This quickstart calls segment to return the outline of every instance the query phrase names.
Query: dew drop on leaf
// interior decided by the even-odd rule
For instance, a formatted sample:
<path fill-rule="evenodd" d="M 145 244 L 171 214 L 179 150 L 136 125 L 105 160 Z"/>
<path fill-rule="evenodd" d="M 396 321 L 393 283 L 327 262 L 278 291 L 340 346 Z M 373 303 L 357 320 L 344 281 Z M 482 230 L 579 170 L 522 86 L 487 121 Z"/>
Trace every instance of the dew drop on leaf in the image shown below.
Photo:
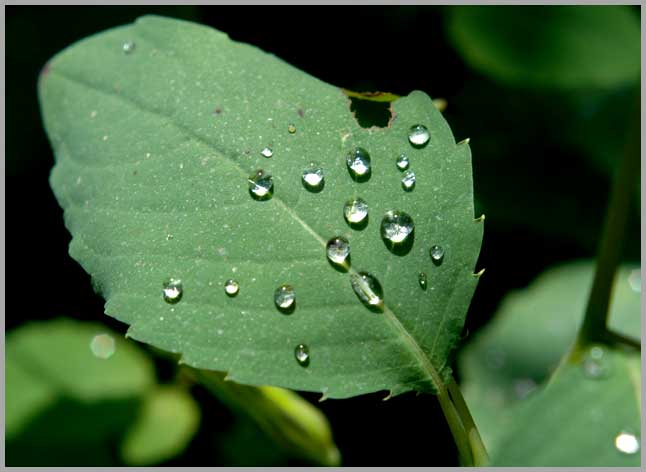
<path fill-rule="evenodd" d="M 419 124 L 411 127 L 409 131 L 408 138 L 410 143 L 415 147 L 421 147 L 425 146 L 428 142 L 430 138 L 430 134 L 428 130 L 425 126 Z"/>
<path fill-rule="evenodd" d="M 294 351 L 294 355 L 298 363 L 302 366 L 308 366 L 310 358 L 308 346 L 304 344 L 300 344 L 296 346 Z"/>
<path fill-rule="evenodd" d="M 303 170 L 302 177 L 302 181 L 305 188 L 313 192 L 317 192 L 323 189 L 324 183 L 324 175 L 322 167 L 315 163 L 311 163 Z"/>
<path fill-rule="evenodd" d="M 134 52 L 136 46 L 134 42 L 132 41 L 127 41 L 122 44 L 122 51 L 126 54 L 130 54 Z"/>
<path fill-rule="evenodd" d="M 366 180 L 370 177 L 371 169 L 371 159 L 369 153 L 363 148 L 358 147 L 346 154 L 346 163 L 351 176 L 356 180 Z"/>
<path fill-rule="evenodd" d="M 633 434 L 625 431 L 621 431 L 615 438 L 614 443 L 617 450 L 625 454 L 629 454 L 630 455 L 635 454 L 640 451 L 640 446 L 639 439 Z"/>
<path fill-rule="evenodd" d="M 386 212 L 386 213 L 382 220 L 381 227 L 381 235 L 385 242 L 396 244 L 405 244 L 414 231 L 414 223 L 411 217 L 406 213 L 402 211 L 391 211 Z"/>
<path fill-rule="evenodd" d="M 266 147 L 261 150 L 261 155 L 265 157 L 266 158 L 271 158 L 273 155 L 273 151 L 270 147 Z"/>
<path fill-rule="evenodd" d="M 296 133 L 296 127 L 295 125 L 290 123 L 288 126 L 288 131 L 291 135 L 292 134 Z"/>
<path fill-rule="evenodd" d="M 428 282 L 428 278 L 426 273 L 424 272 L 420 272 L 418 276 L 418 280 L 420 287 L 424 290 L 428 289 L 427 288 Z"/>
<path fill-rule="evenodd" d="M 409 165 L 409 161 L 408 157 L 404 154 L 402 154 L 397 158 L 396 163 L 397 168 L 401 171 L 408 169 Z"/>
<path fill-rule="evenodd" d="M 372 275 L 366 272 L 351 273 L 350 279 L 353 290 L 361 302 L 368 307 L 379 308 L 383 307 L 383 290 L 378 280 Z"/>
<path fill-rule="evenodd" d="M 438 245 L 433 245 L 430 249 L 429 253 L 432 260 L 436 265 L 440 265 L 443 260 L 444 256 L 444 248 Z"/>
<path fill-rule="evenodd" d="M 594 379 L 601 379 L 607 377 L 610 372 L 608 361 L 604 348 L 598 345 L 591 346 L 586 353 L 582 362 L 582 366 L 584 374 L 587 378 Z"/>
<path fill-rule="evenodd" d="M 335 237 L 330 239 L 327 243 L 326 248 L 326 252 L 328 260 L 332 263 L 336 265 L 347 265 L 350 255 L 350 247 L 349 243 L 345 238 L 341 237 Z"/>
<path fill-rule="evenodd" d="M 295 292 L 292 286 L 288 285 L 282 285 L 276 289 L 274 293 L 274 300 L 275 304 L 279 310 L 284 311 L 290 310 L 294 308 L 295 302 Z"/>
<path fill-rule="evenodd" d="M 411 191 L 415 188 L 416 178 L 415 173 L 411 171 L 407 171 L 403 176 L 401 180 L 402 186 L 402 188 L 406 191 Z"/>
<path fill-rule="evenodd" d="M 273 193 L 273 179 L 271 174 L 262 170 L 258 170 L 250 175 L 248 179 L 250 193 L 255 200 L 265 200 L 270 199 Z"/>
<path fill-rule="evenodd" d="M 172 278 L 168 278 L 163 284 L 163 288 L 162 292 L 164 301 L 171 304 L 175 304 L 181 300 L 183 293 L 183 289 L 181 280 Z"/>
<path fill-rule="evenodd" d="M 240 287 L 238 282 L 233 279 L 229 279 L 225 282 L 224 287 L 225 292 L 228 296 L 232 297 L 236 296 L 239 292 Z"/>
<path fill-rule="evenodd" d="M 115 342 L 112 336 L 108 334 L 100 334 L 93 337 L 90 344 L 90 349 L 93 355 L 98 358 L 103 359 L 107 359 L 111 357 L 115 352 Z"/>

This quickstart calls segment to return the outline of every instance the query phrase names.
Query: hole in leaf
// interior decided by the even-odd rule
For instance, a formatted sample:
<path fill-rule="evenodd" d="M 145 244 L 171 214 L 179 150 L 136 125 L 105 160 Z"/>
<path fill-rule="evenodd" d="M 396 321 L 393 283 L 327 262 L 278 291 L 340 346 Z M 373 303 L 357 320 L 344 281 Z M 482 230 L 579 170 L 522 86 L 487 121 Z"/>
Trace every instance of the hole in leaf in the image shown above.
<path fill-rule="evenodd" d="M 393 116 L 391 106 L 391 102 L 399 98 L 397 95 L 380 92 L 354 92 L 347 90 L 342 91 L 350 99 L 350 110 L 360 126 L 364 128 L 377 127 L 387 127 Z"/>

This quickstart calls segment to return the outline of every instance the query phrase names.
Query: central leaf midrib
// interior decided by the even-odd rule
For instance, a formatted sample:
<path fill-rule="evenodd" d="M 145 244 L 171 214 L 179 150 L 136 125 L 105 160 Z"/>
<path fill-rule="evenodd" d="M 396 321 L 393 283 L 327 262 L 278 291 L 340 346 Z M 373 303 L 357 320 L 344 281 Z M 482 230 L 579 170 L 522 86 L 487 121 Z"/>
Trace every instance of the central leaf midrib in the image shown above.
<path fill-rule="evenodd" d="M 165 120 L 177 129 L 211 149 L 214 148 L 218 153 L 217 155 L 222 157 L 237 169 L 244 178 L 248 178 L 247 174 L 238 164 L 235 160 L 231 159 L 225 151 L 185 126 L 176 122 L 169 116 L 147 107 L 138 101 L 121 93 L 115 95 L 94 84 L 70 75 L 52 67 L 50 74 L 55 74 L 75 84 L 89 88 L 97 92 L 131 105 L 139 110 L 159 117 Z M 400 321 L 390 308 L 384 303 L 384 315 L 392 327 L 400 337 L 405 345 L 418 361 L 422 370 L 438 390 L 443 390 L 443 382 L 438 372 L 433 365 L 430 359 L 413 336 Z M 325 249 L 328 242 L 321 236 L 294 212 L 279 196 L 275 195 L 272 199 L 286 212 Z M 352 267 L 349 272 L 353 274 L 358 274 Z"/>

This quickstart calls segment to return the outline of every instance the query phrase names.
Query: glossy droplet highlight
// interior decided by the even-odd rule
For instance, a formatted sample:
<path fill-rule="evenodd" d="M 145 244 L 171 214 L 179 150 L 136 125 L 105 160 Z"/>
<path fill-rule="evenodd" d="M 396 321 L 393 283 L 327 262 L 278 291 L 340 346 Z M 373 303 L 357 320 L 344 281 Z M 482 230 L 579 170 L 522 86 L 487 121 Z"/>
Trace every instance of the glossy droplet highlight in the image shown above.
<path fill-rule="evenodd" d="M 415 147 L 421 147 L 425 146 L 428 142 L 430 138 L 430 134 L 427 128 L 423 125 L 418 124 L 411 127 L 409 131 L 408 138 L 410 143 Z"/>
<path fill-rule="evenodd" d="M 273 179 L 271 174 L 262 170 L 258 170 L 250 175 L 248 179 L 249 189 L 250 193 L 255 200 L 265 200 L 270 199 L 273 193 Z"/>
<path fill-rule="evenodd" d="M 383 290 L 378 280 L 372 274 L 365 272 L 351 273 L 350 279 L 352 288 L 359 299 L 362 303 L 370 308 L 383 309 Z"/>
<path fill-rule="evenodd" d="M 225 282 L 224 287 L 225 292 L 228 296 L 232 297 L 236 296 L 239 292 L 240 287 L 238 282 L 233 279 L 229 279 Z"/>
<path fill-rule="evenodd" d="M 111 357 L 115 352 L 115 342 L 112 336 L 108 334 L 100 334 L 93 337 L 90 343 L 90 349 L 93 355 L 98 358 L 103 359 L 107 359 Z"/>
<path fill-rule="evenodd" d="M 328 260 L 332 263 L 336 265 L 340 265 L 344 266 L 348 265 L 350 254 L 350 247 L 349 243 L 345 238 L 341 237 L 334 237 L 327 242 L 326 248 L 326 252 Z"/>
<path fill-rule="evenodd" d="M 415 188 L 416 178 L 415 173 L 411 171 L 407 171 L 404 175 L 401 180 L 402 188 L 406 191 L 411 191 Z"/>
<path fill-rule="evenodd" d="M 323 189 L 324 183 L 324 175 L 322 167 L 315 163 L 311 163 L 303 170 L 302 177 L 302 181 L 305 188 L 311 191 L 317 192 Z"/>
<path fill-rule="evenodd" d="M 639 440 L 636 435 L 625 431 L 621 431 L 615 438 L 614 443 L 617 450 L 625 454 L 630 454 L 628 455 L 636 454 L 640 449 L 640 445 Z"/>
<path fill-rule="evenodd" d="M 277 288 L 274 293 L 274 300 L 275 304 L 279 310 L 284 311 L 292 310 L 295 305 L 295 292 L 292 286 L 284 284 Z"/>
<path fill-rule="evenodd" d="M 440 265 L 443 260 L 445 251 L 444 251 L 443 247 L 442 247 L 438 245 L 433 245 L 430 249 L 429 253 L 432 260 L 436 265 Z"/>
<path fill-rule="evenodd" d="M 426 273 L 424 272 L 420 272 L 418 276 L 418 282 L 420 286 L 423 290 L 426 290 L 428 285 L 428 278 Z"/>
<path fill-rule="evenodd" d="M 261 150 L 261 155 L 266 158 L 271 158 L 273 155 L 273 151 L 270 147 L 266 147 Z"/>
<path fill-rule="evenodd" d="M 166 280 L 163 284 L 163 288 L 162 292 L 164 301 L 171 304 L 175 304 L 181 300 L 183 293 L 183 289 L 182 285 L 181 280 L 172 278 Z"/>
<path fill-rule="evenodd" d="M 587 378 L 594 379 L 601 379 L 606 377 L 610 374 L 609 363 L 604 348 L 599 345 L 591 346 L 586 353 L 582 362 L 582 366 L 584 374 Z"/>
<path fill-rule="evenodd" d="M 295 125 L 293 124 L 289 124 L 287 129 L 290 134 L 294 134 L 296 131 L 297 130 Z"/>
<path fill-rule="evenodd" d="M 127 41 L 122 44 L 122 51 L 126 54 L 130 54 L 134 52 L 136 47 L 136 44 L 132 41 Z"/>
<path fill-rule="evenodd" d="M 381 236 L 386 241 L 395 244 L 402 244 L 406 242 L 409 237 L 413 234 L 414 228 L 414 223 L 411 217 L 406 213 L 402 211 L 388 211 L 382 219 L 381 228 Z"/>
<path fill-rule="evenodd" d="M 346 161 L 348 169 L 352 177 L 357 180 L 366 180 L 369 178 L 371 171 L 371 159 L 369 153 L 363 148 L 358 147 L 346 154 Z"/>
<path fill-rule="evenodd" d="M 408 169 L 409 165 L 409 160 L 407 156 L 403 154 L 397 158 L 396 163 L 397 168 L 401 171 Z"/>
<path fill-rule="evenodd" d="M 309 349 L 307 345 L 303 344 L 300 344 L 295 347 L 294 354 L 296 361 L 302 366 L 308 366 L 310 358 Z"/>
<path fill-rule="evenodd" d="M 368 215 L 368 204 L 363 199 L 359 198 L 355 198 L 346 202 L 344 206 L 344 216 L 347 223 L 351 225 L 363 223 L 366 219 Z"/>

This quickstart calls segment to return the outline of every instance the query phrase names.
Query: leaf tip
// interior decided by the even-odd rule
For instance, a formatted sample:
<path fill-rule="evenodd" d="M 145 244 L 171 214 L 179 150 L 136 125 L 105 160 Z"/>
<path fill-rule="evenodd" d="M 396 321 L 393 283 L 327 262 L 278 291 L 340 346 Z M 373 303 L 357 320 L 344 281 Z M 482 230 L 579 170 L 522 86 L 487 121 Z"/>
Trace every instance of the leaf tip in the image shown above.
<path fill-rule="evenodd" d="M 484 222 L 485 220 L 485 215 L 484 213 L 479 217 L 477 218 L 473 221 L 480 223 L 480 222 Z"/>
<path fill-rule="evenodd" d="M 438 111 L 443 112 L 447 107 L 448 103 L 446 99 L 441 98 L 437 98 L 432 100 L 432 102 L 435 107 Z"/>
<path fill-rule="evenodd" d="M 479 271 L 479 272 L 472 274 L 472 276 L 478 278 L 482 276 L 485 271 L 485 268 L 484 268 Z"/>
<path fill-rule="evenodd" d="M 470 138 L 468 138 L 470 137 L 466 138 L 458 142 L 457 145 L 462 145 L 471 143 L 470 142 Z"/>

